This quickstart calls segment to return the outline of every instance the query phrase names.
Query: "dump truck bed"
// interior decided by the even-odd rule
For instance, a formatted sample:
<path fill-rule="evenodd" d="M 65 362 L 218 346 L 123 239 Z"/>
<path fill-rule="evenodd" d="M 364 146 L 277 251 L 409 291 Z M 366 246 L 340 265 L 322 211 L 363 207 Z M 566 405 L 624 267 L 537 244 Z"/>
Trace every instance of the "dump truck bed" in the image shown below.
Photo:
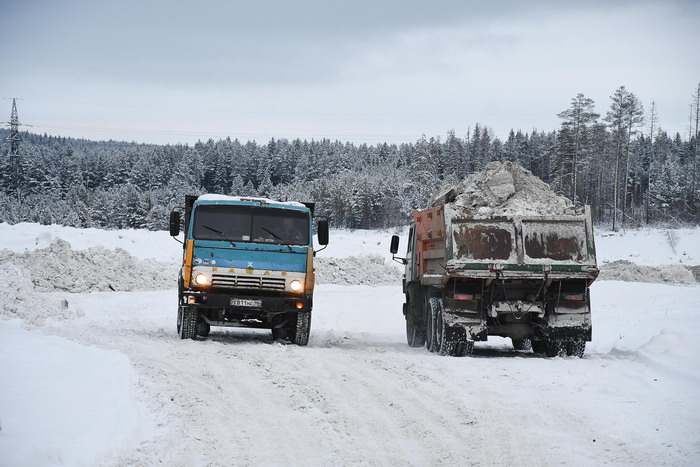
<path fill-rule="evenodd" d="M 478 278 L 578 278 L 594 280 L 598 273 L 590 211 L 587 206 L 566 216 L 492 217 L 465 217 L 449 208 L 439 207 L 413 212 L 416 229 L 416 243 L 417 275 L 423 285 L 438 285 L 455 276 Z"/>

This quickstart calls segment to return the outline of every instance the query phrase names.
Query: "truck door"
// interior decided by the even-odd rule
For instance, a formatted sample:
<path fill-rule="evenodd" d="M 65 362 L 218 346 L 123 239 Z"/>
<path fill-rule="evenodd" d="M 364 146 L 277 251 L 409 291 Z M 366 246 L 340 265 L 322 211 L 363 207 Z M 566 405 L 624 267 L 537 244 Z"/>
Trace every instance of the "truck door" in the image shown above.
<path fill-rule="evenodd" d="M 416 225 L 412 224 L 409 231 L 409 235 L 407 247 L 406 260 L 407 260 L 405 274 L 406 278 L 406 282 L 414 281 L 416 279 L 415 274 L 415 253 L 414 255 L 415 247 L 415 226 Z"/>

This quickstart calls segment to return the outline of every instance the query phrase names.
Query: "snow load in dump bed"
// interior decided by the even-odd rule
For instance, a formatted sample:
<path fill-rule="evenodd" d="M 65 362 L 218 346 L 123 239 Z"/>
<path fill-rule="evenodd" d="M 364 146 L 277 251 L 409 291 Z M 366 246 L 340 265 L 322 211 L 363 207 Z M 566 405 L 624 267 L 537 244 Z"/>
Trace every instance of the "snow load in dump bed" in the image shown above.
<path fill-rule="evenodd" d="M 513 163 L 491 162 L 482 171 L 471 175 L 459 185 L 442 187 L 431 199 L 431 211 L 443 209 L 442 216 L 431 216 L 436 218 L 444 216 L 447 269 L 469 269 L 488 264 L 529 265 L 570 265 L 595 267 L 596 261 L 590 211 L 589 207 L 575 207 L 568 199 L 553 192 L 548 185 L 528 171 Z"/>

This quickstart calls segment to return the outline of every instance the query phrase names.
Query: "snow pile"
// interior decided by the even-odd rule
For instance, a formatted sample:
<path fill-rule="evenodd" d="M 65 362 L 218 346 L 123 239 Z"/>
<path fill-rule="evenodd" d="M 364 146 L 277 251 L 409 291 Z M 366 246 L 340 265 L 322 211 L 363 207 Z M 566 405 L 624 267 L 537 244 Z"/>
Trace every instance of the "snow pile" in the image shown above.
<path fill-rule="evenodd" d="M 402 273 L 400 269 L 386 263 L 380 255 L 366 255 L 341 258 L 329 258 L 315 257 L 316 283 L 323 284 L 359 284 L 364 285 L 401 284 Z"/>
<path fill-rule="evenodd" d="M 20 318 L 25 322 L 36 325 L 42 325 L 47 318 L 66 319 L 82 316 L 82 312 L 69 309 L 67 300 L 52 300 L 40 294 L 36 294 L 31 280 L 31 275 L 27 269 L 12 263 L 0 262 L 0 295 L 2 299 L 0 303 L 0 316 L 7 319 Z"/>
<path fill-rule="evenodd" d="M 24 330 L 18 321 L 1 323 L 2 343 L 0 358 L 0 372 L 3 376 L 3 382 L 0 386 L 0 465 L 9 466 L 108 465 L 112 456 L 130 453 L 155 432 L 151 415 L 144 404 L 139 401 L 139 388 L 135 383 L 138 376 L 131 366 L 129 358 L 121 352 L 83 345 L 62 338 Z"/>
<path fill-rule="evenodd" d="M 54 241 L 59 238 L 69 242 L 73 250 L 84 250 L 94 247 L 104 247 L 109 249 L 120 248 L 126 250 L 132 255 L 140 259 L 151 259 L 159 261 L 180 261 L 182 257 L 182 245 L 171 238 L 167 231 L 155 231 L 128 229 L 118 230 L 105 230 L 94 228 L 87 228 L 83 229 L 56 225 L 43 225 L 25 222 L 12 225 L 5 223 L 0 223 L 0 247 L 19 253 L 48 247 Z"/>
<path fill-rule="evenodd" d="M 166 289 L 175 287 L 175 279 L 177 275 L 177 265 L 172 263 L 163 263 L 152 261 L 145 261 L 135 258 L 123 249 L 108 250 L 102 247 L 94 247 L 80 251 L 73 250 L 68 242 L 57 238 L 48 247 L 23 253 L 14 253 L 7 250 L 0 250 L 0 261 L 22 266 L 28 271 L 35 289 L 42 292 L 62 291 L 75 292 L 100 291 L 128 291 Z"/>
<path fill-rule="evenodd" d="M 504 216 L 532 216 L 576 214 L 576 210 L 570 200 L 553 192 L 547 184 L 527 170 L 512 162 L 491 162 L 480 172 L 472 174 L 457 186 L 445 186 L 432 196 L 430 206 L 451 203 L 453 208 L 463 215 L 475 217 Z"/>
<path fill-rule="evenodd" d="M 624 260 L 618 260 L 602 265 L 598 279 L 601 280 L 617 280 L 633 282 L 665 283 L 680 284 L 695 284 L 696 282 L 693 272 L 686 267 L 678 264 L 657 266 L 646 266 L 640 265 Z"/>

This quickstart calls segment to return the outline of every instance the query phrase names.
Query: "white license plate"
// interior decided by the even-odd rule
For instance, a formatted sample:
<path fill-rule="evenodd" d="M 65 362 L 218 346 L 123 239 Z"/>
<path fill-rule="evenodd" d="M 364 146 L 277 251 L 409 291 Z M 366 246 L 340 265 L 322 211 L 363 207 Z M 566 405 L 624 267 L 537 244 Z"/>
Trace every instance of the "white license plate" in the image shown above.
<path fill-rule="evenodd" d="M 231 299 L 230 301 L 230 305 L 232 306 L 245 307 L 261 307 L 262 301 L 262 300 L 239 299 Z"/>

